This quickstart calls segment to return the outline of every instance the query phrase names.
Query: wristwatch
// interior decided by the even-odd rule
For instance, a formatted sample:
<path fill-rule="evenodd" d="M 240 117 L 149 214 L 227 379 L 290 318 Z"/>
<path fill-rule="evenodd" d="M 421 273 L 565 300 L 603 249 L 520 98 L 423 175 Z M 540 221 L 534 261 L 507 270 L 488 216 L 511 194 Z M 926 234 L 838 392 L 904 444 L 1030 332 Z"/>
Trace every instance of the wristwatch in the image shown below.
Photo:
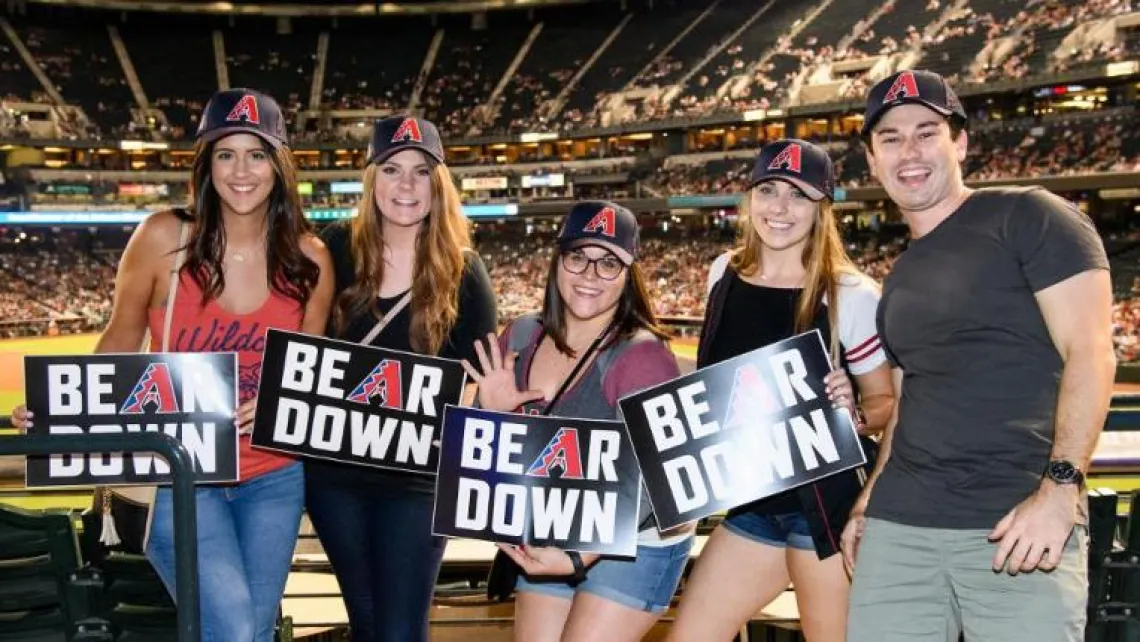
<path fill-rule="evenodd" d="M 1045 476 L 1057 484 L 1066 485 L 1070 484 L 1083 485 L 1085 480 L 1083 472 L 1075 465 L 1071 462 L 1066 460 L 1051 460 L 1048 464 L 1045 471 Z"/>
<path fill-rule="evenodd" d="M 581 555 L 575 551 L 568 551 L 567 553 L 574 567 L 574 572 L 569 581 L 570 586 L 576 586 L 585 580 L 587 571 Z"/>

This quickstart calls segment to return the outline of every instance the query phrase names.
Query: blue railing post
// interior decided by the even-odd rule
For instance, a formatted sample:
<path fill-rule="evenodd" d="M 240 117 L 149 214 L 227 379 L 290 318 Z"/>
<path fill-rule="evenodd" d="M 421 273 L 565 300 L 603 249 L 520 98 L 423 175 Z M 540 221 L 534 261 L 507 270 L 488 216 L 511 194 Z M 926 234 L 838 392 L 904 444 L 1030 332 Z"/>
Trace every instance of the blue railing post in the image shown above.
<path fill-rule="evenodd" d="M 199 589 L 197 568 L 196 507 L 194 488 L 194 468 L 189 454 L 179 441 L 164 433 L 144 432 L 127 434 L 61 435 L 0 435 L 0 455 L 44 455 L 78 453 L 153 452 L 165 459 L 172 470 L 173 513 L 175 538 L 177 622 L 179 642 L 200 642 L 199 623 Z"/>

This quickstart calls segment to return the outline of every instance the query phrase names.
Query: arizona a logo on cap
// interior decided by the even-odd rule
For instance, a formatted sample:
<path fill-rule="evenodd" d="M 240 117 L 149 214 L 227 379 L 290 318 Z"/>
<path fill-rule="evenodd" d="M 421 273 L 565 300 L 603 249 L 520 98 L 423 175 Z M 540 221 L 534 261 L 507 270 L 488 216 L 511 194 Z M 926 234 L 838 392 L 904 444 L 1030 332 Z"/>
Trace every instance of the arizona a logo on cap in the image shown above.
<path fill-rule="evenodd" d="M 249 123 L 256 125 L 260 124 L 258 108 L 256 98 L 250 94 L 245 94 L 232 109 L 226 117 L 226 122 L 238 122 L 243 120 Z"/>
<path fill-rule="evenodd" d="M 394 143 L 403 142 L 410 142 L 423 143 L 422 136 L 418 122 L 413 118 L 405 118 L 392 137 L 390 142 Z"/>
<path fill-rule="evenodd" d="M 771 162 L 768 167 L 769 170 L 784 169 L 796 173 L 801 173 L 802 147 L 796 143 L 791 143 L 784 148 Z"/>
<path fill-rule="evenodd" d="M 907 71 L 900 74 L 895 80 L 884 96 L 883 103 L 889 103 L 904 98 L 916 98 L 920 95 L 913 72 Z"/>
<path fill-rule="evenodd" d="M 582 232 L 601 232 L 604 236 L 614 237 L 616 234 L 616 213 L 614 209 L 610 207 L 603 207 L 584 227 Z"/>

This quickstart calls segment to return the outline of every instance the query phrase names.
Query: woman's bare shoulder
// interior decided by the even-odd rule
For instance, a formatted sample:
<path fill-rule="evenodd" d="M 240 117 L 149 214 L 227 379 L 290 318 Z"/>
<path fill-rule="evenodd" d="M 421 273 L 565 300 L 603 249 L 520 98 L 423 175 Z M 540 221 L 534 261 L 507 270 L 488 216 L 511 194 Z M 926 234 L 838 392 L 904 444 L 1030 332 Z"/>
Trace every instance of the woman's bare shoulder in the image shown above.
<path fill-rule="evenodd" d="M 140 256 L 158 261 L 168 261 L 170 256 L 177 251 L 182 232 L 182 226 L 190 224 L 171 210 L 166 210 L 153 213 L 145 218 L 136 229 L 132 237 L 131 244 Z"/>

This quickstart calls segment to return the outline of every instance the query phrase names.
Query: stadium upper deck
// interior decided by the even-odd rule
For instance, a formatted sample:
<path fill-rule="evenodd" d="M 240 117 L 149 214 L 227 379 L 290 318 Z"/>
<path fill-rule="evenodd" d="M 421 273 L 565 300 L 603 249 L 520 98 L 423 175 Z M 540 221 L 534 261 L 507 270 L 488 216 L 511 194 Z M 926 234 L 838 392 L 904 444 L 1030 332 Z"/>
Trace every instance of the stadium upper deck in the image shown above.
<path fill-rule="evenodd" d="M 273 94 L 286 107 L 298 144 L 352 140 L 361 120 L 392 111 L 419 111 L 439 122 L 452 144 L 546 132 L 588 136 L 603 128 L 643 129 L 717 121 L 725 123 L 788 118 L 860 98 L 868 83 L 900 67 L 929 67 L 954 78 L 965 95 L 1002 87 L 1001 81 L 1034 79 L 1056 85 L 1060 74 L 1096 80 L 1136 76 L 1136 28 L 1140 21 L 1129 0 L 887 0 L 815 0 L 792 3 L 773 0 L 599 0 L 591 3 L 510 11 L 350 18 L 175 15 L 45 6 L 33 1 L 3 19 L 0 136 L 34 138 L 183 140 L 193 133 L 195 109 L 219 86 L 252 86 Z"/>

